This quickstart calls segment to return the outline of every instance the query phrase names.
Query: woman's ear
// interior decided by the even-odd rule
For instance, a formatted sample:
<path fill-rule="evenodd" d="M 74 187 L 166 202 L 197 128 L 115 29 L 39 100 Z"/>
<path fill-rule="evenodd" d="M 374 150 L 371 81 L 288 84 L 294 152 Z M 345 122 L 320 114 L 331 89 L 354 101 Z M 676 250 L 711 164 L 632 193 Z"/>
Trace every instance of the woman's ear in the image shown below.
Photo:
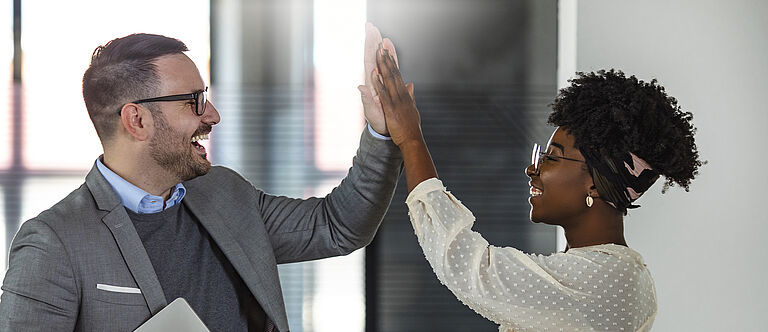
<path fill-rule="evenodd" d="M 590 186 L 587 193 L 588 195 L 589 196 L 593 198 L 600 198 L 599 192 L 597 190 L 595 185 L 594 184 Z"/>

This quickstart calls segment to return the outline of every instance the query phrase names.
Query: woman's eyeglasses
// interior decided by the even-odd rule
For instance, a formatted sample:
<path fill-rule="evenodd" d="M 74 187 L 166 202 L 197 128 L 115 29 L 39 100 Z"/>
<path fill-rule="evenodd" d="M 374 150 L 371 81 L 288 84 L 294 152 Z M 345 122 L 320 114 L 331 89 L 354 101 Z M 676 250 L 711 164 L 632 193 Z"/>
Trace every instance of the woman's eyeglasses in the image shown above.
<path fill-rule="evenodd" d="M 534 167 L 534 171 L 539 174 L 539 168 L 542 163 L 546 160 L 552 160 L 559 159 L 575 161 L 579 162 L 586 163 L 586 161 L 582 160 L 553 155 L 545 152 L 541 152 L 541 147 L 538 143 L 534 143 L 531 158 L 531 163 Z"/>

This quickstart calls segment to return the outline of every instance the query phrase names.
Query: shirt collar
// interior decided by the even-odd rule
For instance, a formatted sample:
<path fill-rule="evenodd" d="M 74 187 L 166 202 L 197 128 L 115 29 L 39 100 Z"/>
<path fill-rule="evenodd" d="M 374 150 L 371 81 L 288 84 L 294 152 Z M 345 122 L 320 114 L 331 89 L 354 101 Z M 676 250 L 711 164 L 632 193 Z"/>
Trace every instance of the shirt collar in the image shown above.
<path fill-rule="evenodd" d="M 141 214 L 159 212 L 163 210 L 163 202 L 162 197 L 152 195 L 127 181 L 115 173 L 103 164 L 100 157 L 97 161 L 97 168 L 120 198 L 124 206 L 133 212 Z M 181 202 L 186 193 L 186 189 L 181 182 L 175 185 L 169 198 L 165 203 L 165 209 L 169 208 Z"/>

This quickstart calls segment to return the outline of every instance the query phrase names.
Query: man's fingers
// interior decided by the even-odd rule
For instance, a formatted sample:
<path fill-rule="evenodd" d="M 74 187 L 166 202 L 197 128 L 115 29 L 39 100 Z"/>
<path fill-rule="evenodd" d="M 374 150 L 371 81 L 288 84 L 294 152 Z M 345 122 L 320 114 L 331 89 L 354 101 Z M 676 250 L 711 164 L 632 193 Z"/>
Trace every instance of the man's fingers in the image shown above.
<path fill-rule="evenodd" d="M 365 26 L 366 35 L 367 39 L 369 37 L 373 39 L 371 40 L 375 40 L 376 44 L 374 46 L 378 44 L 382 40 L 381 37 L 380 31 L 376 26 L 369 22 L 367 22 Z"/>
<path fill-rule="evenodd" d="M 359 84 L 358 89 L 360 91 L 362 96 L 369 97 L 375 97 L 377 94 L 373 87 L 369 87 L 368 85 L 360 85 Z M 368 80 L 370 80 L 370 77 L 367 77 Z"/>
<path fill-rule="evenodd" d="M 369 22 L 365 24 L 365 31 L 364 62 L 364 67 L 367 74 L 376 67 L 376 63 L 377 59 L 376 54 L 382 39 L 380 32 L 374 25 Z M 372 88 L 369 75 L 365 76 L 365 84 Z"/>

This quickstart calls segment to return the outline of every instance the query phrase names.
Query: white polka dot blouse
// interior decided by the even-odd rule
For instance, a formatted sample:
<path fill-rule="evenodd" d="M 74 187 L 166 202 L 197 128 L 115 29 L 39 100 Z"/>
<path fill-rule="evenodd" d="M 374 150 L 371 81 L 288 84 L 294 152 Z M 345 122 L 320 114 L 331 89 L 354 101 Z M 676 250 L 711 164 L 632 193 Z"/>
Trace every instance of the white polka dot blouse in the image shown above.
<path fill-rule="evenodd" d="M 446 189 L 439 179 L 433 178 L 421 183 L 410 193 L 406 201 L 414 230 L 425 256 L 441 283 L 448 287 L 459 300 L 484 317 L 500 325 L 499 332 L 544 331 L 649 331 L 658 310 L 653 280 L 640 254 L 627 247 L 610 244 L 573 248 L 564 253 L 557 253 L 545 256 L 528 254 L 514 248 L 492 246 L 478 233 L 471 230 L 475 219 L 471 211 Z"/>

